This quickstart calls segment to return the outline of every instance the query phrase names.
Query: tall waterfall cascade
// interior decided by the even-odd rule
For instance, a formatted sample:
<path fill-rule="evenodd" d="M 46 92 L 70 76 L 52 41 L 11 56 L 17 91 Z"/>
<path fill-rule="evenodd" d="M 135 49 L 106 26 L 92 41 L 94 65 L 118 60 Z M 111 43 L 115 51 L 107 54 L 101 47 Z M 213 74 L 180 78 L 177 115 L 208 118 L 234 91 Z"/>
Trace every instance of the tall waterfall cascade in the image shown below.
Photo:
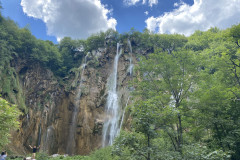
<path fill-rule="evenodd" d="M 70 125 L 68 141 L 67 148 L 66 150 L 68 154 L 73 155 L 71 154 L 75 153 L 74 149 L 76 145 L 75 138 L 76 134 L 77 118 L 78 112 L 79 114 L 80 100 L 82 92 L 82 87 L 84 72 L 85 69 L 87 64 L 87 60 L 88 54 L 87 54 L 84 59 L 84 62 L 81 66 L 81 75 L 79 84 L 77 88 L 77 93 L 74 99 L 74 107 L 72 115 L 72 120 Z"/>
<path fill-rule="evenodd" d="M 118 62 L 122 52 L 122 48 L 121 48 L 119 43 L 117 43 L 117 48 L 116 55 L 114 60 L 114 64 L 112 73 L 109 77 L 108 80 L 108 90 L 107 103 L 105 107 L 105 110 L 106 118 L 104 122 L 102 136 L 102 146 L 112 145 L 115 138 L 119 132 L 120 130 L 120 125 L 119 123 L 121 115 L 121 108 L 119 104 L 119 101 L 117 89 L 117 82 L 118 72 L 117 74 L 118 68 Z"/>
<path fill-rule="evenodd" d="M 128 38 L 128 43 L 130 58 L 129 60 L 130 62 L 129 66 L 128 71 L 131 77 L 133 75 L 133 71 L 134 65 L 132 62 L 132 58 L 133 60 L 132 55 L 132 49 L 131 42 Z M 126 104 L 122 114 L 120 126 L 120 130 L 119 131 L 121 130 L 125 115 L 125 112 L 129 102 L 130 96 L 128 96 Z M 131 89 L 130 90 L 131 92 Z"/>

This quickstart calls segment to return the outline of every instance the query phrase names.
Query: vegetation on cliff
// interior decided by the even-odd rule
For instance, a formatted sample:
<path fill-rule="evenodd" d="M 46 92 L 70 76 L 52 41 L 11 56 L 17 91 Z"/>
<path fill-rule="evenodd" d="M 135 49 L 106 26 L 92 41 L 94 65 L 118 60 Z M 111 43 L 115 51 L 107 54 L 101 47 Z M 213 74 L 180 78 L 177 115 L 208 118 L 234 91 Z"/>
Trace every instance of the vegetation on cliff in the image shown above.
<path fill-rule="evenodd" d="M 19 123 L 18 120 L 20 113 L 16 106 L 14 105 L 9 104 L 8 102 L 0 97 L 0 132 L 0 150 L 2 150 L 5 145 L 9 143 L 9 139 L 11 130 L 20 128 L 19 127 Z"/>

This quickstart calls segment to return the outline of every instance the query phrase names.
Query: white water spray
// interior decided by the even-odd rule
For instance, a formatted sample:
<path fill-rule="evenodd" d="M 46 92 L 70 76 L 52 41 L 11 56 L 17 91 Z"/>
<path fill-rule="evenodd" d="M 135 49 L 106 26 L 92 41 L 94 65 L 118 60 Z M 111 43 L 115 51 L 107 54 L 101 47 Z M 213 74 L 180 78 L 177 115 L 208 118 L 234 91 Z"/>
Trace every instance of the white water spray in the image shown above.
<path fill-rule="evenodd" d="M 130 51 L 130 61 L 129 70 L 128 68 L 130 75 L 131 77 L 133 73 L 134 64 L 133 66 L 132 62 L 132 49 L 131 42 L 128 38 L 128 44 Z"/>
<path fill-rule="evenodd" d="M 120 128 L 119 122 L 121 114 L 120 109 L 118 98 L 117 87 L 117 77 L 118 65 L 119 57 L 121 56 L 122 50 L 121 48 L 119 52 L 120 45 L 121 44 L 117 43 L 117 50 L 116 55 L 114 61 L 113 71 L 108 80 L 108 91 L 107 104 L 105 108 L 106 118 L 103 128 L 103 137 L 102 146 L 112 145 L 115 137 L 116 137 L 119 132 Z"/>
<path fill-rule="evenodd" d="M 74 99 L 74 107 L 72 115 L 72 120 L 70 125 L 69 134 L 68 142 L 67 147 L 67 153 L 71 155 L 75 152 L 76 144 L 75 140 L 76 130 L 77 121 L 77 117 L 79 110 L 80 104 L 80 100 L 82 92 L 82 86 L 84 71 L 86 66 L 87 60 L 88 55 L 86 55 L 84 59 L 84 63 L 81 66 L 81 74 L 79 86 L 78 85 L 76 97 Z"/>

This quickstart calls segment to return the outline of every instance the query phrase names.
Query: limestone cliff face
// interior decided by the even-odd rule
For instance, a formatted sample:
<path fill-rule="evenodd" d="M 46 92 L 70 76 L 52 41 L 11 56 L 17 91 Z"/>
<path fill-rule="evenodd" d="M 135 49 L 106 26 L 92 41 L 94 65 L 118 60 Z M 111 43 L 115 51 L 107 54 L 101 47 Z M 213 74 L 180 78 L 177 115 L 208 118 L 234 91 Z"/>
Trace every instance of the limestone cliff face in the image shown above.
<path fill-rule="evenodd" d="M 116 47 L 107 48 L 107 47 L 90 52 L 86 60 L 87 64 L 84 71 L 80 68 L 72 73 L 69 77 L 62 80 L 56 79 L 53 73 L 37 64 L 26 64 L 26 62 L 19 60 L 15 60 L 15 69 L 18 74 L 23 91 L 26 105 L 28 108 L 28 114 L 21 116 L 21 129 L 14 134 L 12 141 L 15 147 L 11 148 L 17 152 L 27 152 L 31 149 L 27 145 L 41 145 L 41 150 L 49 154 L 59 153 L 61 154 L 65 154 L 67 149 L 69 138 L 69 131 L 72 124 L 72 118 L 74 110 L 76 97 L 80 88 L 81 90 L 81 94 L 78 105 L 79 109 L 77 115 L 75 136 L 74 140 L 76 144 L 72 151 L 73 154 L 80 154 L 85 155 L 97 148 L 100 148 L 102 144 L 102 129 L 105 117 L 104 108 L 106 104 L 107 90 L 107 80 L 112 71 L 113 63 L 116 52 Z M 132 78 L 128 71 L 130 62 L 130 56 L 128 46 L 123 46 L 123 52 L 119 60 L 118 67 L 118 79 L 117 85 L 120 103 L 120 107 L 124 108 L 129 96 L 129 87 L 128 85 Z M 133 63 L 136 63 L 136 58 L 133 57 Z M 80 79 L 82 80 L 82 84 L 79 89 Z"/>

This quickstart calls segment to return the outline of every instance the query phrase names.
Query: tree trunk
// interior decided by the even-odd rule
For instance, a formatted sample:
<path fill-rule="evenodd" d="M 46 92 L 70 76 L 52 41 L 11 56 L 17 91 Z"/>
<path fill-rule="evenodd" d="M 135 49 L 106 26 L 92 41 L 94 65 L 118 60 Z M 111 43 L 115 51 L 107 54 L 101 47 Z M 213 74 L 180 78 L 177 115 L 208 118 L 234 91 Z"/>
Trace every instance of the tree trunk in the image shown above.
<path fill-rule="evenodd" d="M 150 135 L 148 133 L 148 151 L 147 160 L 150 160 L 150 153 L 149 149 L 150 147 Z"/>
<path fill-rule="evenodd" d="M 179 112 L 177 116 L 178 118 L 177 131 L 178 137 L 177 135 L 178 139 L 178 143 L 177 141 L 178 146 L 178 150 L 181 154 L 182 153 L 181 146 L 182 148 L 183 140 L 182 135 L 183 131 L 182 126 L 181 114 Z M 179 101 L 179 99 L 176 99 L 176 108 L 178 108 L 180 106 Z"/>
<path fill-rule="evenodd" d="M 181 122 L 182 124 L 181 120 L 181 116 L 178 112 L 178 120 L 179 126 L 178 131 L 179 129 L 178 134 L 179 134 L 178 137 L 179 137 L 178 140 L 178 145 L 179 151 L 181 154 L 181 148 L 183 143 L 182 132 L 183 132 L 182 130 L 182 126 Z"/>

